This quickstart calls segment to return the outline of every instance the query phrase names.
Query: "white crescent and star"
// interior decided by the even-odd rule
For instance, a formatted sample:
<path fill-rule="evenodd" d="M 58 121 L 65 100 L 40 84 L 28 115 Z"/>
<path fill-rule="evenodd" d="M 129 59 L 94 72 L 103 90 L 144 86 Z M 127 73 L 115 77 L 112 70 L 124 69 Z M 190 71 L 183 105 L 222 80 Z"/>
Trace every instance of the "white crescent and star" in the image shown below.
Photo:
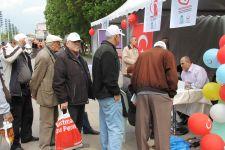
<path fill-rule="evenodd" d="M 144 40 L 146 44 L 146 48 L 148 45 L 148 39 L 146 35 L 141 35 L 138 39 L 138 46 L 139 46 L 141 41 Z M 143 51 L 143 47 L 142 50 L 140 51 Z"/>

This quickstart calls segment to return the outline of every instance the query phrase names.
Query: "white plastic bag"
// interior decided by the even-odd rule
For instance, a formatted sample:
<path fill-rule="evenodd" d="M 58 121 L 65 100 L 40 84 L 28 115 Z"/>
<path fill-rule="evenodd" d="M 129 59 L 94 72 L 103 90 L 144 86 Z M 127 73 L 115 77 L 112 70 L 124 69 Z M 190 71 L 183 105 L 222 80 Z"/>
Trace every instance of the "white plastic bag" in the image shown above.
<path fill-rule="evenodd" d="M 7 122 L 3 122 L 3 128 L 0 129 L 0 130 L 4 130 L 4 137 L 8 144 L 11 146 L 11 145 L 13 142 L 14 138 L 14 134 L 13 130 L 12 123 Z"/>

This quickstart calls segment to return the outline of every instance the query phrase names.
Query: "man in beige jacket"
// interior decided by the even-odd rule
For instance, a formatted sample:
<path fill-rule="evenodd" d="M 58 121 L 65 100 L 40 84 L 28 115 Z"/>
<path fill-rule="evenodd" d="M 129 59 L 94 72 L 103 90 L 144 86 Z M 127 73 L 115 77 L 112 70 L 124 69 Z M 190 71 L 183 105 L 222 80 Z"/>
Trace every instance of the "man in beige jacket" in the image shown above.
<path fill-rule="evenodd" d="M 40 136 L 39 144 L 39 148 L 42 150 L 49 150 L 50 146 L 54 144 L 54 135 L 55 123 L 57 120 L 58 115 L 58 111 L 57 107 L 58 103 L 56 97 L 52 88 L 52 82 L 53 82 L 55 58 L 55 53 L 60 50 L 61 46 L 60 47 L 60 43 L 62 40 L 60 37 L 52 35 L 48 35 L 46 41 L 46 46 L 40 51 L 36 57 L 35 62 L 35 66 L 30 85 L 31 87 L 32 97 L 37 100 L 37 102 L 40 106 L 40 113 L 39 138 Z"/>
<path fill-rule="evenodd" d="M 127 71 L 128 67 L 129 67 L 135 64 L 136 61 L 139 55 L 138 50 L 136 47 L 137 43 L 137 38 L 135 37 L 131 37 L 130 40 L 130 44 L 123 49 L 122 56 L 122 65 L 123 81 L 123 88 L 126 92 L 128 86 L 130 83 L 130 75 Z"/>

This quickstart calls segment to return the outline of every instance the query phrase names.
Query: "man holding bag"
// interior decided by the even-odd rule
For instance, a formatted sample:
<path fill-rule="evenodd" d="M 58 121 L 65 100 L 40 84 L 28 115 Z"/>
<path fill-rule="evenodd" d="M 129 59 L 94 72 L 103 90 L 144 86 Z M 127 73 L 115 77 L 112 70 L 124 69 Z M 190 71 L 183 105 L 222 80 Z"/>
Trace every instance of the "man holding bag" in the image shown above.
<path fill-rule="evenodd" d="M 87 62 L 79 55 L 79 52 L 81 48 L 81 40 L 79 35 L 75 32 L 69 34 L 67 38 L 65 50 L 58 53 L 55 65 L 53 84 L 53 88 L 56 95 L 62 111 L 63 110 L 68 109 L 70 115 L 72 119 L 76 125 L 79 130 L 80 131 L 81 131 L 83 124 L 83 118 L 84 114 L 85 106 L 88 102 L 88 98 L 91 97 L 91 83 L 92 85 L 90 74 L 88 68 Z"/>
<path fill-rule="evenodd" d="M 58 115 L 58 106 L 57 108 L 58 103 L 52 87 L 53 78 L 54 72 L 54 66 L 55 60 L 56 58 L 55 53 L 59 51 L 61 47 L 59 43 L 63 40 L 59 37 L 54 35 L 48 35 L 46 39 L 46 45 L 37 55 L 35 61 L 35 66 L 34 70 L 30 84 L 31 87 L 32 97 L 37 100 L 37 102 L 40 106 L 40 117 L 39 134 L 40 138 L 39 143 L 39 148 L 42 150 L 49 150 L 50 146 L 54 144 L 54 133 L 55 125 Z"/>

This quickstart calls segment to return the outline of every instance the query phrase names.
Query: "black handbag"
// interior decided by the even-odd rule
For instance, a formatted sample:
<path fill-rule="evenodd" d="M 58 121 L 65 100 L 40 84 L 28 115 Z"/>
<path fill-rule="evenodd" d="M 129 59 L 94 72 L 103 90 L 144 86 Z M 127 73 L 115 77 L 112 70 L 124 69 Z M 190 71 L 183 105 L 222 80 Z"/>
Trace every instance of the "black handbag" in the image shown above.
<path fill-rule="evenodd" d="M 10 93 L 6 86 L 1 73 L 0 74 L 0 78 L 2 83 L 3 91 L 5 95 L 5 97 L 8 103 L 12 102 L 11 101 L 11 97 L 12 98 Z"/>

